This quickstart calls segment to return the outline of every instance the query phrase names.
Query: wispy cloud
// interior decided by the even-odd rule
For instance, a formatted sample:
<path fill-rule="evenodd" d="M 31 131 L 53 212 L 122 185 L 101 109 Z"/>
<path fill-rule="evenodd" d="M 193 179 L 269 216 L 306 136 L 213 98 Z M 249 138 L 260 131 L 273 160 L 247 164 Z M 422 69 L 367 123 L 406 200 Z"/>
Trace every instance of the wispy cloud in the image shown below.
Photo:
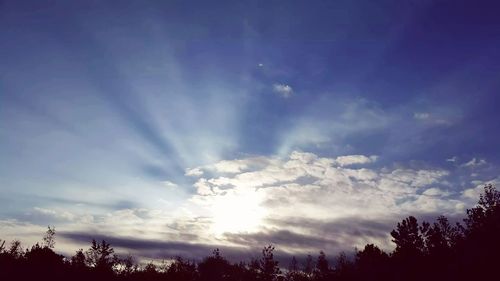
<path fill-rule="evenodd" d="M 453 162 L 453 163 L 457 161 L 458 159 L 458 157 L 456 156 L 454 156 L 445 160 L 448 162 Z"/>
<path fill-rule="evenodd" d="M 443 110 L 443 112 L 434 113 L 432 114 L 428 112 L 417 112 L 412 115 L 414 119 L 427 124 L 430 125 L 452 125 L 454 121 L 458 119 L 457 113 L 453 112 L 447 112 Z"/>
<path fill-rule="evenodd" d="M 414 118 L 418 120 L 425 120 L 429 119 L 430 115 L 429 113 L 425 112 L 416 112 L 418 113 L 414 113 Z"/>
<path fill-rule="evenodd" d="M 482 159 L 478 159 L 474 158 L 469 161 L 461 165 L 463 167 L 467 167 L 474 168 L 480 166 L 486 165 L 487 164 L 486 160 Z"/>

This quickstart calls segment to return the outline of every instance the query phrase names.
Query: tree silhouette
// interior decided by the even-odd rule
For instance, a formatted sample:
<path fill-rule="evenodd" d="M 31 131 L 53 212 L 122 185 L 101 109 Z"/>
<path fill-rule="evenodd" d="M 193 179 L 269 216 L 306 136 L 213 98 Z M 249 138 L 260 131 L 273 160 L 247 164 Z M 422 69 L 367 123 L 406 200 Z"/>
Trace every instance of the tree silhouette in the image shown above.
<path fill-rule="evenodd" d="M 484 193 L 481 194 L 477 206 L 467 210 L 467 216 L 464 220 L 466 226 L 464 230 L 465 238 L 461 250 L 460 268 L 467 271 L 463 274 L 471 278 L 487 278 L 490 271 L 497 266 L 497 261 L 499 257 L 500 249 L 500 193 L 490 183 L 484 187 Z"/>
<path fill-rule="evenodd" d="M 447 218 L 443 216 L 439 216 L 436 222 L 432 224 L 425 222 L 422 223 L 421 231 L 423 234 L 425 245 L 425 249 L 427 254 L 435 257 L 439 259 L 444 258 L 448 258 L 452 254 L 452 250 L 462 239 L 462 235 L 459 226 L 452 226 L 449 222 Z"/>
<path fill-rule="evenodd" d="M 21 243 L 19 240 L 13 240 L 8 251 L 9 255 L 15 259 L 22 257 L 24 254 L 24 252 L 22 248 Z"/>
<path fill-rule="evenodd" d="M 2 253 L 4 251 L 5 247 L 5 245 L 6 241 L 1 239 L 0 240 L 0 253 Z"/>
<path fill-rule="evenodd" d="M 291 261 L 290 262 L 288 269 L 285 276 L 285 279 L 289 281 L 304 281 L 309 280 L 309 276 L 303 271 L 300 270 L 298 262 L 295 256 L 293 256 Z"/>
<path fill-rule="evenodd" d="M 45 275 L 49 275 L 49 273 L 58 273 L 58 269 L 60 269 L 63 265 L 63 261 L 64 257 L 62 255 L 56 254 L 53 250 L 46 246 L 41 246 L 37 243 L 25 252 L 24 257 L 29 268 L 31 273 L 44 276 Z"/>
<path fill-rule="evenodd" d="M 79 271 L 86 269 L 86 258 L 84 252 L 83 254 L 83 249 L 78 249 L 80 250 L 76 251 L 75 255 L 71 257 L 71 266 Z"/>
<path fill-rule="evenodd" d="M 403 222 L 397 224 L 397 228 L 391 232 L 391 236 L 394 237 L 392 241 L 396 244 L 396 248 L 393 254 L 400 257 L 408 257 L 419 256 L 423 253 L 424 249 L 424 242 L 416 217 L 411 216 L 401 221 Z"/>
<path fill-rule="evenodd" d="M 221 256 L 219 249 L 215 249 L 212 255 L 205 258 L 202 262 L 198 264 L 198 269 L 200 280 L 204 281 L 217 280 L 232 280 L 233 278 L 231 270 L 231 265 L 226 259 Z"/>
<path fill-rule="evenodd" d="M 119 260 L 119 265 L 120 263 L 119 270 L 118 268 L 120 274 L 128 278 L 130 276 L 137 270 L 137 266 L 135 262 L 133 257 L 131 255 L 127 255 L 126 257 Z"/>
<path fill-rule="evenodd" d="M 186 281 L 195 280 L 199 277 L 198 276 L 195 263 L 185 260 L 181 257 L 177 257 L 174 262 L 170 265 L 167 271 L 167 274 L 171 280 Z"/>
<path fill-rule="evenodd" d="M 387 280 L 389 276 L 389 256 L 375 245 L 373 244 L 367 244 L 363 250 L 357 252 L 355 256 L 355 261 L 357 272 L 358 279 L 367 280 Z"/>
<path fill-rule="evenodd" d="M 314 263 L 313 259 L 311 255 L 307 255 L 304 265 L 303 271 L 308 277 L 312 276 L 313 271 L 314 267 Z"/>
<path fill-rule="evenodd" d="M 313 272 L 313 279 L 316 280 L 320 281 L 327 280 L 331 277 L 331 273 L 332 273 L 330 268 L 329 263 L 324 252 L 320 250 L 320 253 L 317 259 L 315 269 Z"/>
<path fill-rule="evenodd" d="M 421 268 L 423 268 L 425 245 L 422 231 L 426 231 L 421 227 L 419 227 L 417 219 L 411 216 L 396 225 L 396 229 L 390 233 L 393 238 L 393 242 L 397 245 L 392 255 L 395 268 L 395 273 L 398 279 L 419 280 L 424 277 Z"/>
<path fill-rule="evenodd" d="M 263 248 L 262 252 L 262 256 L 259 262 L 259 279 L 263 281 L 272 281 L 277 280 L 278 275 L 282 273 L 281 272 L 278 266 L 278 261 L 275 260 L 273 252 L 275 248 L 271 245 Z"/>
<path fill-rule="evenodd" d="M 346 252 L 342 252 L 337 256 L 335 266 L 334 275 L 337 279 L 346 280 L 352 280 L 353 278 L 353 264 L 349 259 L 345 253 Z"/>
<path fill-rule="evenodd" d="M 112 273 L 114 265 L 117 263 L 118 259 L 114 254 L 114 250 L 109 243 L 103 240 L 99 243 L 93 238 L 91 245 L 91 247 L 87 250 L 86 255 L 86 262 L 88 266 L 92 268 L 96 271 L 104 273 Z"/>
<path fill-rule="evenodd" d="M 55 236 L 56 232 L 55 231 L 55 227 L 48 226 L 48 230 L 47 230 L 45 235 L 43 238 L 44 246 L 49 248 L 52 249 L 54 248 L 55 244 Z"/>
<path fill-rule="evenodd" d="M 475 235 L 476 233 L 481 236 L 482 232 L 491 231 L 498 231 L 499 226 L 500 214 L 500 194 L 491 184 L 484 186 L 484 193 L 480 195 L 479 203 L 473 208 L 467 210 L 467 216 L 464 220 L 467 227 L 466 234 L 471 235 Z"/>

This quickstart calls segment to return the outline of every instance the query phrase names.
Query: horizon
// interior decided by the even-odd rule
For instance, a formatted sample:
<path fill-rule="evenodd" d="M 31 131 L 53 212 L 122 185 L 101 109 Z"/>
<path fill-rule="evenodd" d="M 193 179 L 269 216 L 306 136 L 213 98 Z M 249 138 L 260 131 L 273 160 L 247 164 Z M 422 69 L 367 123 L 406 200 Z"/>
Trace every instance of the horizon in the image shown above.
<path fill-rule="evenodd" d="M 400 220 L 410 215 L 429 221 L 442 214 L 457 222 L 475 204 L 485 184 L 500 184 L 499 140 L 500 22 L 495 3 L 459 1 L 365 1 L 299 2 L 205 3 L 178 1 L 140 3 L 133 1 L 1 1 L 0 12 L 0 239 L 19 239 L 26 247 L 40 240 L 48 225 L 57 227 L 57 251 L 71 256 L 77 248 L 86 248 L 93 237 L 115 241 L 115 250 L 150 260 L 180 255 L 187 258 L 207 256 L 216 246 L 235 261 L 272 243 L 280 255 L 301 257 L 321 251 L 331 255 L 373 243 L 386 251 L 394 248 L 389 233 Z"/>

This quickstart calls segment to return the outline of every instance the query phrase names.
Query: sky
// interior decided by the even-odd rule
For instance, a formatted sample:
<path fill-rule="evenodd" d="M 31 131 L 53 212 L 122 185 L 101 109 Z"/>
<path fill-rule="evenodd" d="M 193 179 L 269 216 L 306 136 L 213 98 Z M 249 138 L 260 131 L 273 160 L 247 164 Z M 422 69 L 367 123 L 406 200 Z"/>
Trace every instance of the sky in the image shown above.
<path fill-rule="evenodd" d="M 492 1 L 407 1 L 0 1 L 0 240 L 20 239 L 26 246 L 40 240 L 48 224 L 57 227 L 56 251 L 69 255 L 88 246 L 92 238 L 107 238 L 119 253 L 130 253 L 142 259 L 159 259 L 180 255 L 190 258 L 208 256 L 213 248 L 220 247 L 223 255 L 236 259 L 255 253 L 272 242 L 281 256 L 316 254 L 321 250 L 332 255 L 374 242 L 387 251 L 394 247 L 388 234 L 398 221 L 410 215 L 430 221 L 442 214 L 459 220 L 476 201 L 484 183 L 500 183 L 499 133 L 500 115 L 500 31 L 499 4 Z"/>

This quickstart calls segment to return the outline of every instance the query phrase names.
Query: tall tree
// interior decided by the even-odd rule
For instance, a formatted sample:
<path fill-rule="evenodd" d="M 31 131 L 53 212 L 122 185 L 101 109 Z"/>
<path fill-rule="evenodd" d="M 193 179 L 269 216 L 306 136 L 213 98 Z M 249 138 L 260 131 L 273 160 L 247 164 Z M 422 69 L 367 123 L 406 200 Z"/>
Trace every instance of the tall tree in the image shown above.
<path fill-rule="evenodd" d="M 86 259 L 83 249 L 78 249 L 80 250 L 76 251 L 75 255 L 71 257 L 71 266 L 76 269 L 80 271 L 86 268 Z"/>
<path fill-rule="evenodd" d="M 198 265 L 198 269 L 200 280 L 207 280 L 205 281 L 218 280 L 222 281 L 225 280 L 229 280 L 231 276 L 231 266 L 229 262 L 225 258 L 221 256 L 219 248 L 218 248 L 213 251 L 211 256 L 207 257 L 201 262 Z"/>
<path fill-rule="evenodd" d="M 324 252 L 320 250 L 320 253 L 317 259 L 316 266 L 314 272 L 314 280 L 323 281 L 321 280 L 326 280 L 330 279 L 331 275 L 331 270 L 329 264 L 329 263 Z"/>
<path fill-rule="evenodd" d="M 387 280 L 389 276 L 389 256 L 375 245 L 373 244 L 367 244 L 363 250 L 357 252 L 355 257 L 355 261 L 357 272 L 357 279 L 362 280 Z"/>
<path fill-rule="evenodd" d="M 191 262 L 180 257 L 177 257 L 173 263 L 169 267 L 167 271 L 167 275 L 169 280 L 182 281 L 189 281 L 198 279 L 197 272 L 195 262 Z"/>
<path fill-rule="evenodd" d="M 260 280 L 265 281 L 275 281 L 281 272 L 278 266 L 278 261 L 275 260 L 273 252 L 275 248 L 271 245 L 268 246 L 263 248 L 262 252 L 262 256 L 260 260 L 259 266 L 260 272 Z"/>
<path fill-rule="evenodd" d="M 55 245 L 55 233 L 56 235 L 55 227 L 48 226 L 48 228 L 43 238 L 43 245 L 48 248 L 51 249 L 53 249 Z"/>
<path fill-rule="evenodd" d="M 432 225 L 426 222 L 422 223 L 422 227 L 420 229 L 423 235 L 424 240 L 425 244 L 425 249 L 428 254 L 434 256 L 439 256 L 439 258 L 446 258 L 446 255 L 448 255 L 453 247 L 462 239 L 462 236 L 459 227 L 451 225 L 448 220 L 445 216 L 439 216 L 436 223 L 435 221 Z"/>
<path fill-rule="evenodd" d="M 94 238 L 92 241 L 91 247 L 87 250 L 86 255 L 86 261 L 89 266 L 99 271 L 112 272 L 114 266 L 117 262 L 117 258 L 114 254 L 114 250 L 109 243 L 103 240 L 99 244 Z"/>
<path fill-rule="evenodd" d="M 398 223 L 396 229 L 391 232 L 391 236 L 394 237 L 392 241 L 396 244 L 396 248 L 394 252 L 394 256 L 403 257 L 420 256 L 424 250 L 424 240 L 421 232 L 416 217 L 410 216 L 402 221 L 401 223 Z"/>

